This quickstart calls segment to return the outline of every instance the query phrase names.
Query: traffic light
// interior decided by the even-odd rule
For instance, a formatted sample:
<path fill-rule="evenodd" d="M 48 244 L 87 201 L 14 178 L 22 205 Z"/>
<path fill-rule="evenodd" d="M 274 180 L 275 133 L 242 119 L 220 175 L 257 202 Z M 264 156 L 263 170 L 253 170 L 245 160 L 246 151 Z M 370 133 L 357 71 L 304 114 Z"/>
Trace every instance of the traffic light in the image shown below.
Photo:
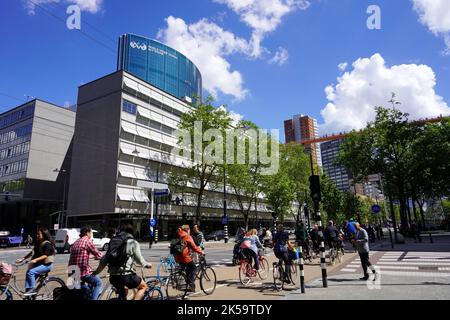
<path fill-rule="evenodd" d="M 310 184 L 311 197 L 314 202 L 316 203 L 321 201 L 320 179 L 321 178 L 317 175 L 314 175 L 309 178 Z"/>

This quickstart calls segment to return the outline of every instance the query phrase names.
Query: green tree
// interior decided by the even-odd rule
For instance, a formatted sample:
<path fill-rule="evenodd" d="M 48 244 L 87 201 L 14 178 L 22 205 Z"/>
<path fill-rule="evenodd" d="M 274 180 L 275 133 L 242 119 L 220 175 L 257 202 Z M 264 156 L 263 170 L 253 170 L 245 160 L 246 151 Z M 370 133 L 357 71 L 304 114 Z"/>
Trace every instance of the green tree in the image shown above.
<path fill-rule="evenodd" d="M 329 179 L 327 175 L 323 174 L 321 178 L 321 185 L 322 205 L 323 209 L 327 215 L 327 218 L 332 220 L 340 224 L 345 218 L 343 211 L 344 194 L 340 190 L 336 188 L 335 184 L 331 181 Z"/>
<path fill-rule="evenodd" d="M 216 143 L 223 148 L 223 142 L 219 140 L 226 136 L 226 130 L 231 127 L 232 120 L 228 112 L 222 108 L 216 108 L 213 104 L 214 100 L 210 97 L 203 102 L 194 107 L 188 112 L 182 115 L 180 123 L 178 127 L 180 131 L 180 138 L 178 142 L 180 150 L 189 155 L 193 162 L 184 169 L 184 174 L 189 182 L 197 189 L 196 217 L 197 221 L 201 221 L 201 209 L 206 187 L 217 182 L 217 177 L 221 166 L 220 161 L 223 163 L 224 159 L 224 153 L 220 154 L 209 144 L 203 143 L 199 144 L 195 137 L 201 134 L 200 138 L 203 142 L 205 132 L 211 129 L 216 129 L 220 131 L 220 137 L 212 136 L 210 142 Z M 219 157 L 219 161 L 215 162 L 210 161 L 212 157 Z"/>

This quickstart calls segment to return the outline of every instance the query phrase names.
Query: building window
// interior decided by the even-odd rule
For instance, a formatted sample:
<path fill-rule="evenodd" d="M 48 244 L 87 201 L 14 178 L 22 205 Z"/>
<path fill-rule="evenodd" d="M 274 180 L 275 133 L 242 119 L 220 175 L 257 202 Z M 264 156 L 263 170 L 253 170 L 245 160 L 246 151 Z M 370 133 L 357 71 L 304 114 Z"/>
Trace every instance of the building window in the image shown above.
<path fill-rule="evenodd" d="M 135 115 L 137 114 L 137 105 L 126 100 L 123 100 L 122 110 L 125 112 Z"/>

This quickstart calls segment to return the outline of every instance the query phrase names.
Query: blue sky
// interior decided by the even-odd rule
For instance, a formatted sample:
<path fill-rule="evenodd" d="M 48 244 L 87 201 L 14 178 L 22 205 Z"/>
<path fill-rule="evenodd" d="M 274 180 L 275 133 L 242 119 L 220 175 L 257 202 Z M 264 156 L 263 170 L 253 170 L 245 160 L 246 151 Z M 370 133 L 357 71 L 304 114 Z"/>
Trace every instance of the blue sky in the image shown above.
<path fill-rule="evenodd" d="M 303 113 L 317 118 L 323 133 L 358 128 L 373 117 L 373 105 L 386 104 L 392 91 L 396 91 L 403 108 L 414 117 L 435 116 L 450 111 L 450 55 L 444 55 L 450 32 L 450 0 L 435 0 L 442 6 L 429 9 L 420 6 L 429 0 L 263 0 L 258 4 L 250 5 L 254 0 L 237 2 L 233 0 L 167 0 L 163 1 L 133 0 L 36 0 L 47 12 L 38 7 L 31 13 L 28 0 L 8 0 L 0 2 L 0 26 L 2 33 L 0 56 L 0 110 L 5 111 L 24 102 L 26 94 L 61 105 L 76 103 L 77 86 L 116 71 L 116 42 L 119 35 L 129 32 L 163 40 L 199 62 L 200 69 L 209 82 L 204 86 L 217 97 L 218 103 L 225 104 L 233 111 L 267 129 L 276 128 L 283 130 L 283 121 L 295 114 Z M 82 6 L 81 31 L 103 44 L 98 44 L 76 30 L 68 30 L 64 21 L 68 16 L 65 11 L 71 1 Z M 373 4 L 381 7 L 381 30 L 369 30 L 366 25 L 368 6 Z M 277 52 L 289 54 L 286 60 L 272 60 Z M 337 68 L 340 63 L 348 63 L 344 72 Z M 217 58 L 205 61 L 204 56 Z M 269 26 L 257 24 L 268 21 Z M 204 47 L 210 40 L 213 45 Z M 252 20 L 252 16 L 262 19 Z"/>

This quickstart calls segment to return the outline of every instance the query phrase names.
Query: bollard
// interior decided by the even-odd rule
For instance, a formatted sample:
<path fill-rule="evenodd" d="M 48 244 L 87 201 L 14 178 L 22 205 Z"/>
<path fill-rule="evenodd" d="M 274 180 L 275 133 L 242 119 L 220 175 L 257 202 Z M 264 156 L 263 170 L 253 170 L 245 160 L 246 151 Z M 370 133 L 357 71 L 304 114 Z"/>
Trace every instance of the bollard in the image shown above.
<path fill-rule="evenodd" d="M 155 239 L 154 240 L 157 245 L 158 241 L 158 230 L 156 227 L 155 232 Z"/>
<path fill-rule="evenodd" d="M 305 282 L 304 271 L 304 267 L 303 250 L 301 246 L 299 248 L 299 259 L 300 263 L 299 265 L 300 273 L 300 277 L 301 293 L 305 293 Z"/>
<path fill-rule="evenodd" d="M 224 242 L 227 243 L 228 243 L 229 238 L 228 231 L 228 227 L 225 223 L 224 228 Z"/>
<path fill-rule="evenodd" d="M 320 264 L 321 268 L 322 276 L 323 287 L 326 288 L 328 287 L 327 280 L 327 274 L 325 256 L 325 246 L 324 241 L 322 224 L 320 210 L 317 210 L 318 223 L 319 231 L 320 251 Z"/>

